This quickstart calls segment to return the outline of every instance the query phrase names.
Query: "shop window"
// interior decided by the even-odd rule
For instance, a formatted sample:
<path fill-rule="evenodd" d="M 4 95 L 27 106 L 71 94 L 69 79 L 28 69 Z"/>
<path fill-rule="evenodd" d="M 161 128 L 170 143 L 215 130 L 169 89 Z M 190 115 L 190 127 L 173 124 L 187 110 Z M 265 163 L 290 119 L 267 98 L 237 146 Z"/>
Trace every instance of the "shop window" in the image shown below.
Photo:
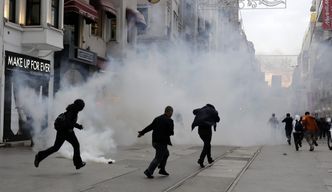
<path fill-rule="evenodd" d="M 40 25 L 41 15 L 41 0 L 27 0 L 26 5 L 26 25 Z"/>
<path fill-rule="evenodd" d="M 116 17 L 112 17 L 107 20 L 108 24 L 107 29 L 108 30 L 107 33 L 107 40 L 110 41 L 116 41 L 116 26 L 117 28 L 116 21 L 117 23 Z"/>
<path fill-rule="evenodd" d="M 52 0 L 51 5 L 51 25 L 55 27 L 56 28 L 58 28 L 59 24 L 59 0 Z"/>
<path fill-rule="evenodd" d="M 147 7 L 143 7 L 141 8 L 137 8 L 138 11 L 143 14 L 145 20 L 148 25 L 148 18 L 149 20 L 148 15 L 148 9 Z M 139 35 L 147 33 L 146 32 L 146 27 L 139 27 L 137 28 L 138 32 Z"/>

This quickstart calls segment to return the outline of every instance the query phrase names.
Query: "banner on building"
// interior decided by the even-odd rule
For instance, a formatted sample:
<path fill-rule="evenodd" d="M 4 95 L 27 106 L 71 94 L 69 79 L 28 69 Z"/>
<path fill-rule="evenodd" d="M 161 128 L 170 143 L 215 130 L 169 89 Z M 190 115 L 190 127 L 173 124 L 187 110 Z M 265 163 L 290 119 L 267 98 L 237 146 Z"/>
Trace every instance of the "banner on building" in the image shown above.
<path fill-rule="evenodd" d="M 325 30 L 332 30 L 332 0 L 323 0 L 322 5 L 322 20 L 323 18 L 322 28 Z"/>

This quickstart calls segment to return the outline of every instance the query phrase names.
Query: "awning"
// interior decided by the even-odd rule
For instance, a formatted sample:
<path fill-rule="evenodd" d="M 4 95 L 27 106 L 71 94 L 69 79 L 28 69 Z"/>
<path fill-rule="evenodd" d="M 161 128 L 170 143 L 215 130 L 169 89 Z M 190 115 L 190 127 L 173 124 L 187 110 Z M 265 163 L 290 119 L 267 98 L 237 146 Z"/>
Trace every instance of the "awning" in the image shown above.
<path fill-rule="evenodd" d="M 144 15 L 137 10 L 132 10 L 134 9 L 127 8 L 126 11 L 126 16 L 127 20 L 134 20 L 136 24 L 137 25 L 138 25 L 145 28 L 147 25 L 145 20 Z"/>
<path fill-rule="evenodd" d="M 64 5 L 64 12 L 74 12 L 79 14 L 90 20 L 96 21 L 98 17 L 98 13 L 93 6 L 92 6 L 83 0 L 65 0 Z"/>
<path fill-rule="evenodd" d="M 98 0 L 101 2 L 99 2 L 102 8 L 103 9 L 107 12 L 111 13 L 115 15 L 117 14 L 117 12 L 114 6 L 110 1 L 111 0 Z"/>

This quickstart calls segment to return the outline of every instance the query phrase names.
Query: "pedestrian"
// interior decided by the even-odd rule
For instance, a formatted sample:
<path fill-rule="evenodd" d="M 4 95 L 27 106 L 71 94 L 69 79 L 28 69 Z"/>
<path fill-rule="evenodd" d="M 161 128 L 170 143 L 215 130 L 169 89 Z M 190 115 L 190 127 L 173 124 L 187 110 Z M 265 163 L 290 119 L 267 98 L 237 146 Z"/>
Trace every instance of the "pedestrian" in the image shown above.
<path fill-rule="evenodd" d="M 316 122 L 315 117 L 311 116 L 309 112 L 305 112 L 305 114 L 302 120 L 302 122 L 304 129 L 304 135 L 310 147 L 310 151 L 313 151 L 314 149 L 314 145 L 318 146 L 317 141 L 316 143 L 317 136 L 316 138 L 316 134 L 318 131 L 318 127 Z"/>
<path fill-rule="evenodd" d="M 172 145 L 170 138 L 171 135 L 174 135 L 174 123 L 172 119 L 171 118 L 173 113 L 173 109 L 170 105 L 165 108 L 164 114 L 161 115 L 155 118 L 152 123 L 142 130 L 138 132 L 138 137 L 142 136 L 146 133 L 150 131 L 152 131 L 152 145 L 155 149 L 156 151 L 154 159 L 151 162 L 149 166 L 144 172 L 145 175 L 150 179 L 154 178 L 153 174 L 158 165 L 159 170 L 159 174 L 167 176 L 169 175 L 165 168 L 169 154 L 168 145 Z"/>
<path fill-rule="evenodd" d="M 279 126 L 279 122 L 275 115 L 275 113 L 272 113 L 272 115 L 269 119 L 268 122 L 271 128 L 272 128 L 271 135 L 273 138 L 276 138 L 277 136 Z"/>
<path fill-rule="evenodd" d="M 304 129 L 303 131 L 302 119 L 303 118 L 298 115 L 296 115 L 295 118 L 294 130 L 293 134 L 295 147 L 296 151 L 298 151 L 299 147 L 302 147 L 303 133 Z"/>
<path fill-rule="evenodd" d="M 268 122 L 272 128 L 277 129 L 278 127 L 279 122 L 275 115 L 275 113 L 272 113 L 272 115 L 268 121 Z"/>
<path fill-rule="evenodd" d="M 320 119 L 321 126 L 318 125 L 319 129 L 319 139 L 323 139 L 321 138 L 325 139 L 326 134 L 327 136 L 327 132 L 329 129 L 329 124 L 327 120 L 327 117 L 323 118 L 322 116 Z"/>
<path fill-rule="evenodd" d="M 288 144 L 291 145 L 291 137 L 293 126 L 293 119 L 290 115 L 290 113 L 287 113 L 286 116 L 287 117 L 283 119 L 282 122 L 285 123 L 285 131 Z"/>
<path fill-rule="evenodd" d="M 201 168 L 204 168 L 204 160 L 206 156 L 209 164 L 210 164 L 214 162 L 211 155 L 211 148 L 212 130 L 212 126 L 214 127 L 214 131 L 216 131 L 216 123 L 220 121 L 220 117 L 218 116 L 218 112 L 213 105 L 207 103 L 204 107 L 193 110 L 193 113 L 195 116 L 194 120 L 192 124 L 192 131 L 197 125 L 198 127 L 198 133 L 204 144 L 202 151 L 198 160 L 199 161 L 197 161 Z"/>
<path fill-rule="evenodd" d="M 86 163 L 82 161 L 80 154 L 80 146 L 77 138 L 73 129 L 75 127 L 81 130 L 83 129 L 83 126 L 77 123 L 78 113 L 84 108 L 85 104 L 82 99 L 76 99 L 72 104 L 68 105 L 65 112 L 61 114 L 58 118 L 61 116 L 61 123 L 59 126 L 58 120 L 55 121 L 55 127 L 57 131 L 55 141 L 53 146 L 43 151 L 40 151 L 36 154 L 34 162 L 35 167 L 38 167 L 40 162 L 47 157 L 52 154 L 58 151 L 65 141 L 69 142 L 73 146 L 74 150 L 73 160 L 74 166 L 78 169 L 82 168 Z"/>

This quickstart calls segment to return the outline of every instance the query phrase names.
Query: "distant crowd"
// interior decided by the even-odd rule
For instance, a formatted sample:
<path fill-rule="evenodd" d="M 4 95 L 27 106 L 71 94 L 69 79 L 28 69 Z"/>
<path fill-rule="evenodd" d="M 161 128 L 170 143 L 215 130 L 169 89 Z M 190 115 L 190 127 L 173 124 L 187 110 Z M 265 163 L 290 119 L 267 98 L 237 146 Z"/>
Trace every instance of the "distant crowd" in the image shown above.
<path fill-rule="evenodd" d="M 293 118 L 290 113 L 287 113 L 285 118 L 280 122 L 284 123 L 285 133 L 286 139 L 288 144 L 291 145 L 291 139 L 293 134 L 295 148 L 296 148 L 297 152 L 301 146 L 302 148 L 302 140 L 305 138 L 309 145 L 309 150 L 314 152 L 314 146 L 318 146 L 317 139 L 324 139 L 327 137 L 331 138 L 330 132 L 331 122 L 331 118 L 327 117 L 319 117 L 316 113 L 313 117 L 309 112 L 305 112 L 304 116 L 297 115 Z M 272 128 L 274 136 L 279 129 L 280 125 L 279 121 L 274 113 L 273 113 L 268 122 Z"/>

